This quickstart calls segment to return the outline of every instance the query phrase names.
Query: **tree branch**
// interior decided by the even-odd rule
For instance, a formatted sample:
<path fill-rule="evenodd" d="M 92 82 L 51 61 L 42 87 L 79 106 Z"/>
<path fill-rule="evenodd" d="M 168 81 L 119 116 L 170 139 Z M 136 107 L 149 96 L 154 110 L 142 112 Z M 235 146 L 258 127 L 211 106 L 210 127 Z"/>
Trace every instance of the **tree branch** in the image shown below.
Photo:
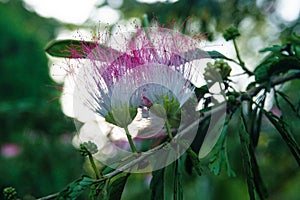
<path fill-rule="evenodd" d="M 258 94 L 261 90 L 266 88 L 270 86 L 273 87 L 280 84 L 291 80 L 300 78 L 300 72 L 296 72 L 298 73 L 291 73 L 284 76 L 279 76 L 275 77 L 269 82 L 265 82 L 260 85 L 257 87 L 252 88 L 246 92 L 250 97 L 253 97 Z"/>

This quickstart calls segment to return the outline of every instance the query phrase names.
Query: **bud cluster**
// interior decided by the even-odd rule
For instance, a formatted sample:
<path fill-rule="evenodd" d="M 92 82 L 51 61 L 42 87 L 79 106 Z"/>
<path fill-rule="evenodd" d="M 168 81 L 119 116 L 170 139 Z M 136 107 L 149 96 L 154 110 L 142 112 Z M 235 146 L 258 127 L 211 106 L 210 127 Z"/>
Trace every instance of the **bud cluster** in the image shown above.
<path fill-rule="evenodd" d="M 228 64 L 228 63 L 223 60 L 216 60 L 213 65 L 212 63 L 207 63 L 207 67 L 205 69 L 204 76 L 205 80 L 213 82 L 220 80 L 220 78 L 222 78 L 222 80 L 228 80 L 228 76 L 230 75 L 232 69 L 231 68 Z M 218 76 L 222 76 L 220 77 Z"/>

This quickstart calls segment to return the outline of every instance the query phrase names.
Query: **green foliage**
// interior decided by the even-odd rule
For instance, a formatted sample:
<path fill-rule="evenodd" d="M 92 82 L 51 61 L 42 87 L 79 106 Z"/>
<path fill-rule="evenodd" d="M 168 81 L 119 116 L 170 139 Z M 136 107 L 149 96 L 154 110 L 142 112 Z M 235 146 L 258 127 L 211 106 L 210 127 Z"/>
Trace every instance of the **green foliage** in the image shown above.
<path fill-rule="evenodd" d="M 260 198 L 261 199 L 266 199 L 268 195 L 265 187 L 262 181 L 260 173 L 258 167 L 256 159 L 254 153 L 253 145 L 250 139 L 250 135 L 247 131 L 246 129 L 245 120 L 243 119 L 243 115 L 242 113 L 240 124 L 240 128 L 239 132 L 241 144 L 243 161 L 246 175 L 247 177 L 248 193 L 249 191 L 250 200 L 255 200 L 256 198 L 256 191 Z"/>
<path fill-rule="evenodd" d="M 106 61 L 111 57 L 114 59 L 120 55 L 121 55 L 121 53 L 114 49 L 108 47 L 104 45 L 100 44 L 95 41 L 91 41 L 73 40 L 70 39 L 66 40 L 55 40 L 51 42 L 46 45 L 45 50 L 48 54 L 55 57 L 68 58 L 86 58 L 89 56 L 93 55 L 93 51 L 97 51 L 97 55 L 94 55 L 93 58 L 102 61 Z"/>
<path fill-rule="evenodd" d="M 280 107 L 279 104 L 278 100 L 278 96 L 280 96 L 284 101 L 292 110 L 299 118 L 299 108 L 300 104 L 298 104 L 298 108 L 295 106 L 293 104 L 289 98 L 288 95 L 280 91 L 276 90 L 275 91 L 275 98 L 277 106 Z"/>
<path fill-rule="evenodd" d="M 219 139 L 219 140 L 210 154 L 211 154 L 209 161 L 209 165 L 208 166 L 211 172 L 216 175 L 220 175 L 221 172 L 224 168 L 227 172 L 227 175 L 230 177 L 236 177 L 236 174 L 232 169 L 229 162 L 228 155 L 228 148 L 226 138 L 227 131 L 229 122 L 232 116 L 232 115 L 228 117 L 227 118 L 224 124 L 221 135 Z"/>
<path fill-rule="evenodd" d="M 106 180 L 101 180 L 96 182 L 90 186 L 89 199 L 94 200 L 98 200 L 98 199 L 100 200 L 109 198 L 107 196 L 107 187 L 109 183 L 109 179 Z"/>
<path fill-rule="evenodd" d="M 62 200 L 70 200 L 77 199 L 78 196 L 87 188 L 94 182 L 93 179 L 90 178 L 86 176 L 82 176 L 82 177 L 69 184 L 64 190 L 60 192 L 57 198 L 57 199 Z"/>
<path fill-rule="evenodd" d="M 174 162 L 175 167 L 174 168 L 174 186 L 173 195 L 174 195 L 173 199 L 176 200 L 183 200 L 183 192 L 182 175 L 181 162 L 180 157 L 178 160 Z"/>
<path fill-rule="evenodd" d="M 151 192 L 152 190 L 151 196 L 151 200 L 164 200 L 164 176 L 165 168 L 163 168 L 152 172 L 152 178 L 150 186 Z"/>
<path fill-rule="evenodd" d="M 195 170 L 198 175 L 201 176 L 203 172 L 202 166 L 197 154 L 191 149 L 191 148 L 190 146 L 187 150 L 186 166 L 190 160 L 191 164 L 190 168 L 192 166 Z M 189 172 L 189 169 L 186 170 Z"/>
<path fill-rule="evenodd" d="M 7 158 L 0 155 L 0 170 L 1 176 L 0 183 L 1 193 L 4 188 L 10 185 L 15 187 L 17 189 L 19 197 L 27 195 L 41 196 L 61 190 L 66 184 L 79 174 L 82 173 L 82 164 L 83 160 L 79 153 L 74 148 L 71 144 L 66 144 L 65 141 L 61 141 L 62 138 L 55 140 L 47 138 L 43 136 L 32 133 L 30 134 L 19 135 L 16 141 L 18 146 L 22 148 L 20 153 L 17 157 Z M 71 137 L 71 135 L 65 135 L 62 137 Z M 0 199 L 5 198 L 0 195 Z"/>
<path fill-rule="evenodd" d="M 96 43 L 95 42 L 91 42 L 74 40 L 56 40 L 51 42 L 46 46 L 45 50 L 49 55 L 57 57 L 74 58 L 85 58 L 89 52 L 86 52 L 87 49 L 93 49 L 96 47 Z"/>
<path fill-rule="evenodd" d="M 172 196 L 174 200 L 182 200 L 183 198 L 183 176 L 182 172 L 181 159 L 178 159 L 178 160 L 172 163 L 171 165 L 161 169 L 152 172 L 152 178 L 150 186 L 151 192 L 151 200 L 163 200 L 168 198 L 166 193 L 165 195 L 166 190 L 165 186 L 166 182 L 168 182 L 172 181 L 173 183 L 173 187 Z M 171 177 L 168 176 L 171 175 Z"/>
<path fill-rule="evenodd" d="M 292 154 L 295 158 L 299 166 L 300 166 L 300 148 L 299 146 L 290 132 L 287 126 L 287 123 L 285 122 L 281 119 L 277 117 L 273 114 L 270 112 L 264 111 L 265 116 L 267 117 L 277 130 L 280 134 L 283 139 L 288 146 Z"/>
<path fill-rule="evenodd" d="M 278 45 L 274 45 L 274 46 L 263 49 L 259 52 L 262 52 L 260 53 L 269 52 L 269 53 L 264 59 L 256 68 L 254 72 L 255 74 L 255 80 L 258 82 L 269 81 L 272 76 L 275 76 L 279 74 L 283 74 L 288 72 L 291 70 L 295 70 L 299 71 L 300 69 L 300 58 L 298 54 L 298 49 L 300 46 L 297 44 L 291 44 L 287 43 L 289 44 L 284 44 L 280 46 Z"/>
<path fill-rule="evenodd" d="M 35 132 L 52 137 L 57 137 L 63 133 L 74 129 L 73 124 L 64 117 L 57 99 L 61 92 L 50 85 L 54 84 L 49 75 L 48 61 L 43 50 L 43 46 L 54 36 L 54 29 L 58 24 L 51 20 L 46 20 L 24 9 L 21 1 L 11 0 L 6 3 L 0 3 L 0 24 L 1 28 L 0 33 L 0 61 L 1 65 L 0 70 L 0 121 L 1 133 L 0 131 L 1 140 L 0 144 L 10 141 L 16 141 L 26 132 Z"/>
<path fill-rule="evenodd" d="M 130 174 L 126 173 L 122 173 L 118 175 L 111 179 L 101 179 L 97 181 L 96 180 L 90 188 L 90 192 L 89 197 L 92 200 L 120 200 L 122 196 L 123 191 L 128 178 Z"/>
<path fill-rule="evenodd" d="M 112 180 L 112 182 L 110 186 L 109 195 L 109 200 L 120 200 L 122 196 L 122 193 L 124 189 L 126 182 L 130 174 L 128 173 L 122 173 Z"/>

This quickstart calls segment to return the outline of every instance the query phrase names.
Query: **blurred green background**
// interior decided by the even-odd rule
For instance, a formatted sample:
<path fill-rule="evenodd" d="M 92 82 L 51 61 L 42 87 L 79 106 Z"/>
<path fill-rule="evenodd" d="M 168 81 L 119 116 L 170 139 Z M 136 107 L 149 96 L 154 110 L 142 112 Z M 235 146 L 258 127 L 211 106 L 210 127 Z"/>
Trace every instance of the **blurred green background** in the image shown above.
<path fill-rule="evenodd" d="M 49 77 L 49 64 L 44 49 L 45 45 L 56 37 L 59 29 L 72 30 L 94 23 L 90 16 L 84 24 L 75 25 L 48 18 L 44 18 L 36 14 L 33 8 L 19 0 L 12 0 L 6 1 L 0 0 L 0 151 L 0 190 L 10 185 L 17 189 L 19 196 L 33 195 L 37 197 L 43 196 L 60 191 L 64 186 L 84 173 L 83 159 L 71 143 L 75 128 L 72 120 L 64 116 L 61 110 L 59 99 L 61 93 L 56 86 L 61 86 Z M 132 0 L 124 0 L 116 6 L 112 1 L 96 1 L 94 8 L 94 12 L 108 5 L 118 11 L 120 20 L 128 20 L 134 18 L 142 18 L 145 13 L 151 18 L 157 18 L 160 23 L 167 24 L 173 21 L 181 25 L 185 20 L 192 20 L 183 27 L 187 33 L 193 30 L 203 34 L 211 41 L 219 40 L 223 30 L 233 23 L 241 29 L 242 35 L 239 41 L 245 60 L 253 60 L 257 62 L 257 48 L 280 43 L 290 36 L 292 32 L 300 33 L 299 9 L 297 18 L 290 20 L 278 11 L 280 7 L 279 0 L 229 0 L 188 0 L 157 2 L 152 4 L 139 2 Z M 272 200 L 283 199 L 294 200 L 299 199 L 300 172 L 293 158 L 279 136 L 265 120 L 257 153 L 261 171 Z M 238 136 L 235 132 L 233 123 L 229 141 L 230 145 L 229 154 L 233 169 L 237 174 L 237 178 L 229 178 L 224 171 L 219 177 L 209 173 L 199 178 L 185 175 L 184 184 L 185 199 L 248 199 L 247 189 L 244 181 Z M 131 176 L 124 192 L 123 199 L 149 199 L 149 187 L 150 175 L 145 174 Z M 299 95 L 295 95 L 299 90 L 300 82 L 294 81 L 284 87 L 294 104 L 299 103 Z M 296 140 L 300 142 L 299 125 L 295 116 L 290 116 L 289 106 L 283 106 L 284 110 L 292 124 Z M 64 11 L 68 14 L 67 6 Z M 0 193 L 0 199 L 4 198 Z"/>

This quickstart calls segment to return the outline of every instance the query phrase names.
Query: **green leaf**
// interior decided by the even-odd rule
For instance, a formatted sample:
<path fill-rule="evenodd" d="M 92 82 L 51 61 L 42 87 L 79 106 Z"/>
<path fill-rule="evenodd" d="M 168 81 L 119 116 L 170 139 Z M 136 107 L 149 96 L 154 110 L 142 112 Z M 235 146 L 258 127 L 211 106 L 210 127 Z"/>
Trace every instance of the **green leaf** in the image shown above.
<path fill-rule="evenodd" d="M 195 153 L 191 147 L 188 147 L 187 152 L 187 157 L 186 168 L 189 161 L 190 161 L 195 170 L 200 177 L 202 173 L 202 166 L 197 154 Z M 187 170 L 189 170 L 188 167 Z M 191 173 L 191 170 L 190 171 Z"/>
<path fill-rule="evenodd" d="M 215 174 L 215 175 L 219 175 L 223 166 L 224 166 L 225 157 L 225 153 L 227 152 L 224 152 L 225 148 L 225 144 L 226 132 L 228 126 L 229 125 L 225 124 L 222 131 L 221 135 L 217 143 L 214 147 L 212 151 L 212 155 L 209 160 L 209 164 L 208 166 L 211 172 Z"/>
<path fill-rule="evenodd" d="M 250 135 L 246 129 L 246 123 L 245 118 L 243 113 L 241 113 L 242 115 L 240 121 L 239 121 L 241 125 L 240 126 L 239 132 L 242 150 L 242 156 L 244 164 L 244 168 L 247 176 L 247 182 L 249 195 L 251 200 L 255 200 L 255 190 L 261 199 L 263 199 L 267 198 L 268 194 L 264 184 L 262 180 L 261 176 L 257 162 L 254 151 L 254 148 L 250 138 Z"/>
<path fill-rule="evenodd" d="M 122 55 L 122 53 L 114 49 L 101 44 L 96 42 L 97 41 L 90 41 L 74 40 L 69 39 L 65 40 L 55 40 L 51 42 L 46 46 L 45 51 L 50 55 L 55 57 L 70 58 L 86 58 L 90 55 L 91 55 L 93 59 L 101 61 L 110 62 L 114 61 L 116 59 Z"/>
<path fill-rule="evenodd" d="M 224 59 L 228 60 L 228 58 L 224 55 L 217 51 L 213 50 L 214 51 L 207 51 L 207 52 L 210 56 L 210 58 L 217 59 L 217 58 L 220 59 Z"/>
<path fill-rule="evenodd" d="M 247 177 L 247 181 L 248 191 L 250 198 L 250 200 L 255 200 L 255 190 L 254 177 L 253 173 L 251 169 L 251 159 L 249 151 L 250 140 L 250 136 L 246 130 L 245 124 L 244 124 L 242 119 L 239 120 L 241 121 L 239 121 L 241 125 L 240 126 L 239 132 L 242 150 L 242 156 L 244 165 L 244 169 L 246 173 Z"/>
<path fill-rule="evenodd" d="M 94 183 L 94 180 L 87 176 L 82 176 L 82 177 L 69 184 L 64 190 L 59 193 L 58 198 L 58 199 L 62 199 L 71 200 L 75 199 L 87 188 Z"/>
<path fill-rule="evenodd" d="M 274 45 L 271 47 L 269 47 L 259 50 L 260 53 L 269 52 L 280 53 L 283 47 L 279 45 Z"/>
<path fill-rule="evenodd" d="M 209 89 L 208 89 L 207 85 L 204 85 L 199 88 L 195 88 L 195 94 L 198 100 L 202 99 L 203 98 L 205 94 L 209 93 Z"/>
<path fill-rule="evenodd" d="M 265 110 L 264 109 L 264 114 L 277 130 L 280 134 L 283 139 L 289 148 L 291 152 L 300 167 L 300 150 L 299 145 L 291 134 L 286 126 L 284 121 L 277 117 L 272 113 Z"/>
<path fill-rule="evenodd" d="M 220 159 L 223 159 L 218 157 L 220 156 L 215 155 L 211 157 L 209 161 L 210 162 L 209 164 L 209 168 L 212 173 L 216 175 L 219 175 L 221 171 L 222 160 Z"/>
<path fill-rule="evenodd" d="M 292 110 L 296 115 L 297 116 L 299 117 L 299 113 L 298 113 L 297 109 L 289 99 L 288 95 L 287 95 L 284 93 L 280 91 L 276 90 L 275 91 L 275 95 L 277 94 L 281 96 L 284 101 L 289 105 Z"/>
<path fill-rule="evenodd" d="M 259 105 L 255 105 L 254 109 L 252 109 L 253 105 L 252 102 L 249 106 L 250 110 L 248 116 L 250 117 L 249 122 L 251 123 L 250 127 L 250 133 L 253 146 L 255 147 L 257 146 L 260 134 L 262 120 L 263 112 L 263 108 L 265 103 L 266 95 L 267 94 L 264 94 L 259 97 L 259 101 L 257 104 Z"/>
<path fill-rule="evenodd" d="M 92 200 L 102 200 L 106 198 L 107 199 L 106 189 L 108 182 L 109 184 L 109 179 L 104 180 L 103 178 L 101 181 L 98 181 L 92 184 L 90 187 L 89 199 Z M 106 190 L 105 191 L 105 192 L 102 191 Z"/>
<path fill-rule="evenodd" d="M 128 173 L 123 173 L 115 177 L 111 180 L 112 182 L 109 187 L 109 200 L 120 200 L 122 196 L 123 191 L 126 184 L 128 178 L 130 174 Z"/>
<path fill-rule="evenodd" d="M 259 83 L 269 80 L 270 76 L 269 78 L 268 71 L 269 69 L 271 64 L 273 63 L 269 61 L 264 61 L 266 62 L 263 62 L 255 68 L 254 72 L 255 76 L 255 81 Z"/>
<path fill-rule="evenodd" d="M 214 50 L 212 51 L 205 51 L 201 49 L 197 48 L 190 50 L 187 52 L 182 53 L 181 56 L 183 58 L 187 61 L 191 61 L 194 60 L 207 58 L 218 59 L 223 59 L 230 60 L 232 59 L 228 58 L 224 55 L 219 52 Z"/>
<path fill-rule="evenodd" d="M 289 56 L 283 56 L 276 62 L 272 63 L 268 72 L 269 75 L 271 76 L 275 74 L 275 75 L 281 73 L 285 73 L 289 70 L 295 69 L 296 70 L 300 70 L 300 60 L 295 57 Z"/>
<path fill-rule="evenodd" d="M 292 50 L 294 53 L 296 58 L 300 59 L 300 45 L 292 45 Z"/>
<path fill-rule="evenodd" d="M 215 123 L 211 129 L 208 129 L 207 133 L 201 146 L 198 156 L 201 159 L 205 157 L 213 148 L 219 139 L 220 135 L 221 135 L 224 124 L 226 117 L 226 111 L 225 113 L 222 109 L 220 112 L 221 113 L 215 114 L 213 116 L 214 118 L 212 119 L 214 122 Z"/>
<path fill-rule="evenodd" d="M 152 179 L 150 184 L 151 194 L 151 200 L 164 200 L 164 176 L 165 168 L 162 168 L 158 170 L 152 172 Z"/>
<path fill-rule="evenodd" d="M 222 168 L 226 168 L 226 169 L 228 176 L 233 177 L 237 176 L 236 175 L 234 171 L 231 168 L 228 157 L 227 152 L 226 134 L 227 132 L 229 121 L 230 121 L 233 114 L 233 113 L 226 117 L 226 120 L 219 139 L 217 143 L 213 149 L 211 154 L 212 154 L 209 161 L 210 161 L 209 166 L 210 171 L 216 175 L 219 175 L 222 169 Z"/>
<path fill-rule="evenodd" d="M 175 160 L 174 166 L 175 164 L 174 175 L 174 186 L 173 190 L 174 189 L 173 193 L 174 197 L 173 199 L 176 200 L 183 200 L 183 191 L 182 180 L 181 165 L 181 161 L 179 158 L 176 162 Z"/>
<path fill-rule="evenodd" d="M 77 40 L 55 40 L 51 42 L 46 46 L 45 50 L 49 55 L 57 57 L 72 58 L 84 58 L 86 57 L 88 52 L 87 51 L 88 49 L 92 50 L 98 45 L 94 42 L 83 41 Z"/>
<path fill-rule="evenodd" d="M 255 80 L 258 82 L 261 82 L 270 80 L 270 77 L 281 73 L 285 73 L 292 69 L 299 70 L 300 70 L 300 62 L 299 58 L 295 55 L 289 47 L 288 50 L 288 55 L 284 54 L 284 53 L 289 46 L 288 45 L 280 46 L 276 45 L 276 46 L 266 48 L 260 51 L 260 52 L 264 52 L 271 51 L 271 53 L 267 56 L 265 58 L 256 68 L 254 72 L 255 76 Z"/>
<path fill-rule="evenodd" d="M 261 114 L 263 113 L 261 108 L 256 109 L 259 110 L 256 112 L 258 112 L 256 116 L 255 115 L 255 120 L 253 120 L 252 127 L 251 136 L 253 144 L 256 147 L 258 144 L 260 134 L 262 118 L 263 115 Z"/>

